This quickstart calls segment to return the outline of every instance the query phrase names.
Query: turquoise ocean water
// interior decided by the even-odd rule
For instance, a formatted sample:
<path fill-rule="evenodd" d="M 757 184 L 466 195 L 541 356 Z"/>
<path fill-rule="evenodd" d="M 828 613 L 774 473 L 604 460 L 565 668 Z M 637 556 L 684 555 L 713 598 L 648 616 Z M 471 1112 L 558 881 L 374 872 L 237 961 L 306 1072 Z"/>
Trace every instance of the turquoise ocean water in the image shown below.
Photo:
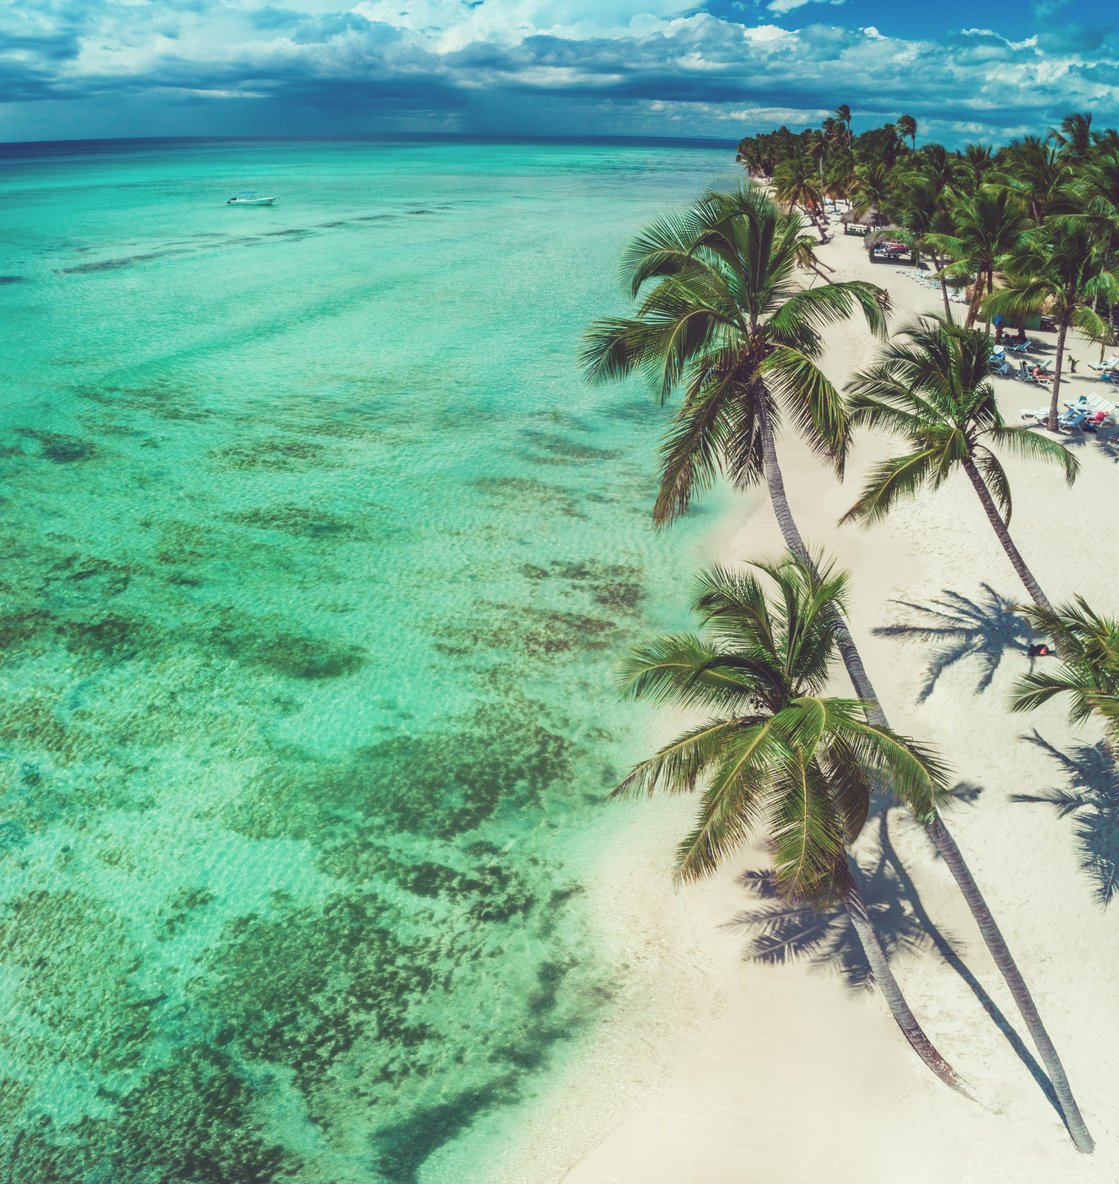
<path fill-rule="evenodd" d="M 649 714 L 617 699 L 611 664 L 643 632 L 679 625 L 714 508 L 665 537 L 649 527 L 659 413 L 639 388 L 586 389 L 574 361 L 585 321 L 626 307 L 614 277 L 619 247 L 647 218 L 733 168 L 730 154 L 706 148 L 296 141 L 147 143 L 0 149 L 0 519 L 5 561 L 0 577 L 0 1178 L 7 1184 L 488 1182 L 486 1142 L 564 1059 L 588 1054 L 620 983 L 596 949 L 584 879 L 590 859 L 633 815 L 603 798 L 650 737 Z M 224 198 L 245 187 L 279 196 L 272 209 L 227 208 Z"/>

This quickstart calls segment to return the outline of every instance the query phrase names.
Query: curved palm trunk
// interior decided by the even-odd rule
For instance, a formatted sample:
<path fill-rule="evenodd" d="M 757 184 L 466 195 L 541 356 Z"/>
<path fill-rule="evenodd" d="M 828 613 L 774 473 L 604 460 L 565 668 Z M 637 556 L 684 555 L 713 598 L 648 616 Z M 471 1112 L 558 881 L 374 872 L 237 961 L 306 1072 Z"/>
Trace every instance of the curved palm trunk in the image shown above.
<path fill-rule="evenodd" d="M 951 310 L 947 283 L 946 278 L 942 276 L 941 281 L 941 289 L 943 301 L 945 318 L 948 324 L 953 324 L 954 320 Z M 942 271 L 944 264 L 935 256 L 933 256 L 933 262 L 938 272 Z"/>
<path fill-rule="evenodd" d="M 1015 545 L 987 487 L 973 461 L 966 457 L 962 462 L 964 470 L 976 491 L 994 531 L 1031 598 L 1037 606 L 1051 612 L 1052 606 Z"/>
<path fill-rule="evenodd" d="M 1049 430 L 1055 432 L 1059 430 L 1058 418 L 1059 414 L 1059 397 L 1062 369 L 1068 326 L 1067 322 L 1062 322 L 1058 332 L 1056 348 L 1055 368 L 1049 416 L 1047 426 Z"/>
<path fill-rule="evenodd" d="M 896 1023 L 915 1052 L 942 1082 L 972 1100 L 978 1100 L 965 1082 L 932 1044 L 909 1008 L 871 923 L 867 909 L 853 877 L 849 864 L 845 862 L 838 871 L 844 906 L 871 970 L 874 981 L 883 996 Z"/>
<path fill-rule="evenodd" d="M 1077 1150 L 1087 1153 L 1093 1152 L 1094 1142 L 1080 1112 L 1063 1066 L 1041 1018 L 1028 987 L 954 839 L 939 817 L 928 820 L 918 819 L 947 866 L 972 914 L 996 965 L 1008 986 L 1052 1083 L 1067 1128 Z M 757 401 L 766 480 L 773 508 L 787 546 L 800 558 L 810 558 L 789 507 L 778 462 L 764 390 Z M 834 619 L 838 647 L 857 695 L 865 701 L 868 721 L 877 726 L 888 726 L 888 721 L 843 617 L 836 611 Z"/>
<path fill-rule="evenodd" d="M 972 329 L 978 317 L 979 306 L 982 299 L 984 282 L 982 269 L 977 272 L 964 328 Z"/>
<path fill-rule="evenodd" d="M 930 1069 L 949 1086 L 970 1097 L 974 1096 L 925 1034 L 905 1000 L 871 925 L 868 914 L 848 866 L 845 862 L 839 872 L 844 903 L 873 974 L 894 1019 L 910 1044 Z M 811 565 L 811 558 L 790 510 L 784 488 L 783 479 L 777 460 L 764 388 L 758 392 L 757 400 L 767 483 L 773 508 L 786 544 L 797 557 Z M 842 624 L 839 614 L 831 608 L 832 624 Z M 843 626 L 847 642 L 851 642 L 850 634 Z"/>

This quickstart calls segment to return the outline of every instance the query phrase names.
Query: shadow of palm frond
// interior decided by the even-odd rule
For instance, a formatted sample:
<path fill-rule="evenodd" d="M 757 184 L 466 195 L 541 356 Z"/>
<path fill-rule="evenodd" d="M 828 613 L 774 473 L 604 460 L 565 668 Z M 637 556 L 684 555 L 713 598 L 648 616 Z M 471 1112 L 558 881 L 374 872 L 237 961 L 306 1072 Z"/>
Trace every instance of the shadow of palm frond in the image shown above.
<path fill-rule="evenodd" d="M 1119 890 L 1119 778 L 1114 759 L 1102 741 L 1095 744 L 1077 743 L 1065 752 L 1044 739 L 1036 730 L 1023 738 L 1041 748 L 1060 766 L 1067 779 L 1066 788 L 1056 788 L 1036 794 L 1011 794 L 1011 801 L 1016 803 L 1043 804 L 1053 807 L 1060 818 L 1075 815 L 1075 834 L 1081 849 L 1081 867 L 1094 883 L 1096 898 L 1106 907 Z"/>
<path fill-rule="evenodd" d="M 948 589 L 927 605 L 901 600 L 892 602 L 919 614 L 914 622 L 878 627 L 872 631 L 878 636 L 912 638 L 928 642 L 942 643 L 926 664 L 925 677 L 917 701 L 924 702 L 930 697 L 942 673 L 959 662 L 974 657 L 982 662 L 983 670 L 976 687 L 977 692 L 983 692 L 990 686 L 1007 650 L 1025 651 L 1033 639 L 1033 632 L 1027 619 L 1016 611 L 1016 603 L 1002 596 L 986 583 L 982 583 L 983 596 L 974 600 Z"/>
<path fill-rule="evenodd" d="M 1119 438 L 1113 430 L 1105 435 L 1101 432 L 1096 435 L 1095 439 L 1098 449 L 1104 453 L 1109 459 L 1116 463 L 1119 463 Z"/>
<path fill-rule="evenodd" d="M 757 900 L 756 908 L 738 914 L 731 923 L 752 932 L 744 956 L 765 965 L 784 965 L 801 959 L 837 970 L 847 985 L 858 991 L 872 987 L 871 971 L 845 909 L 840 905 L 818 909 L 785 901 L 778 894 L 772 869 L 746 872 L 739 881 Z M 900 951 L 920 949 L 929 942 L 928 934 L 903 904 L 902 895 L 891 872 L 881 860 L 870 872 L 861 868 L 860 887 L 874 928 L 888 958 Z"/>

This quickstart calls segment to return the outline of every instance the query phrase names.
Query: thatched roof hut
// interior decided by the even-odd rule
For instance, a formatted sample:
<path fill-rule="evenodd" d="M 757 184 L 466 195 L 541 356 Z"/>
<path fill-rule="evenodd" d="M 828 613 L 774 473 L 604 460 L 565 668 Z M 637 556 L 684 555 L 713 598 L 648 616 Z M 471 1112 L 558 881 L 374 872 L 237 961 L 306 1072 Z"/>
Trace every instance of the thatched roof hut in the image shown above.
<path fill-rule="evenodd" d="M 857 213 L 853 211 L 849 211 L 842 216 L 841 220 L 845 225 L 850 224 L 863 226 L 873 229 L 884 227 L 888 225 L 888 220 L 875 206 L 870 206 Z"/>

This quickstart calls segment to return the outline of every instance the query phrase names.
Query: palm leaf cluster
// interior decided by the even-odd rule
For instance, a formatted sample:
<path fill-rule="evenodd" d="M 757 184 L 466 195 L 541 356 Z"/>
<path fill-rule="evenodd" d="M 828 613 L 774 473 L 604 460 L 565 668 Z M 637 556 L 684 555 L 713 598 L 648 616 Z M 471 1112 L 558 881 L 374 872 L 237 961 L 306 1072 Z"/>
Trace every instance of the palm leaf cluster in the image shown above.
<path fill-rule="evenodd" d="M 953 318 L 946 287 L 951 284 L 970 287 L 966 325 L 998 315 L 1021 329 L 1030 313 L 1048 313 L 1058 329 L 1057 364 L 1050 427 L 1056 431 L 1061 367 L 1068 332 L 1075 327 L 1086 340 L 1114 344 L 1119 315 L 1119 130 L 1093 130 L 1091 113 L 1070 113 L 1046 136 L 1026 135 L 997 148 L 976 143 L 954 152 L 930 141 L 915 149 L 915 127 L 909 116 L 851 137 L 849 111 L 845 135 L 838 135 L 834 117 L 796 135 L 785 128 L 741 141 L 737 156 L 752 176 L 773 180 L 779 191 L 813 215 L 819 202 L 801 196 L 812 185 L 822 196 L 846 201 L 854 215 L 886 226 L 930 260 L 943 283 L 945 318 Z M 814 161 L 820 178 L 810 183 Z"/>
<path fill-rule="evenodd" d="M 1056 606 L 1051 609 L 1033 608 L 1025 610 L 1036 628 L 1044 635 L 1054 640 L 1058 664 L 1049 663 L 1018 680 L 1013 693 L 1012 706 L 1015 711 L 1031 710 L 1058 696 L 1067 696 L 1070 723 L 1081 724 L 1095 713 L 1103 721 L 1112 748 L 1119 751 L 1119 620 L 1099 615 L 1079 595 L 1073 602 Z"/>
<path fill-rule="evenodd" d="M 702 792 L 697 823 L 677 849 L 677 876 L 687 881 L 707 874 L 757 832 L 766 831 L 773 853 L 776 881 L 784 895 L 795 900 L 832 900 L 840 891 L 837 875 L 844 864 L 846 849 L 862 829 L 875 783 L 883 781 L 919 815 L 932 816 L 947 794 L 945 767 L 922 746 L 864 722 L 860 701 L 824 695 L 834 656 L 834 638 L 827 609 L 844 600 L 847 578 L 826 565 L 805 563 L 790 557 L 775 563 L 760 563 L 744 574 L 717 567 L 701 577 L 694 607 L 705 627 L 704 633 L 661 636 L 635 650 L 622 665 L 623 681 L 633 696 L 704 712 L 708 718 L 635 767 L 614 792 L 621 794 Z"/>
<path fill-rule="evenodd" d="M 1000 414 L 990 374 L 991 339 L 985 334 L 956 327 L 927 316 L 904 328 L 882 349 L 875 364 L 857 374 L 847 388 L 850 425 L 880 428 L 906 440 L 911 450 L 872 467 L 859 499 L 843 520 L 873 521 L 884 517 L 899 499 L 938 488 L 957 470 L 970 463 L 979 472 L 1005 523 L 1009 523 L 1012 510 L 1010 483 L 995 448 L 1059 465 L 1071 485 L 1078 469 L 1077 459 L 1057 441 L 1020 427 L 1008 427 Z"/>
<path fill-rule="evenodd" d="M 653 520 L 663 526 L 685 514 L 694 496 L 710 488 L 720 474 L 742 489 L 758 482 L 764 474 L 763 426 L 773 431 L 785 415 L 814 450 L 841 474 L 849 445 L 841 395 L 819 368 L 820 330 L 860 310 L 874 331 L 884 331 L 883 293 L 868 282 L 849 281 L 804 289 L 796 273 L 806 254 L 799 216 L 781 213 L 757 186 L 708 191 L 686 211 L 662 215 L 634 240 L 623 257 L 622 273 L 637 304 L 635 316 L 603 319 L 589 327 L 582 359 L 587 378 L 598 383 L 640 373 L 653 386 L 663 404 L 679 392 L 680 406 L 669 425 L 661 449 L 661 480 Z"/>

